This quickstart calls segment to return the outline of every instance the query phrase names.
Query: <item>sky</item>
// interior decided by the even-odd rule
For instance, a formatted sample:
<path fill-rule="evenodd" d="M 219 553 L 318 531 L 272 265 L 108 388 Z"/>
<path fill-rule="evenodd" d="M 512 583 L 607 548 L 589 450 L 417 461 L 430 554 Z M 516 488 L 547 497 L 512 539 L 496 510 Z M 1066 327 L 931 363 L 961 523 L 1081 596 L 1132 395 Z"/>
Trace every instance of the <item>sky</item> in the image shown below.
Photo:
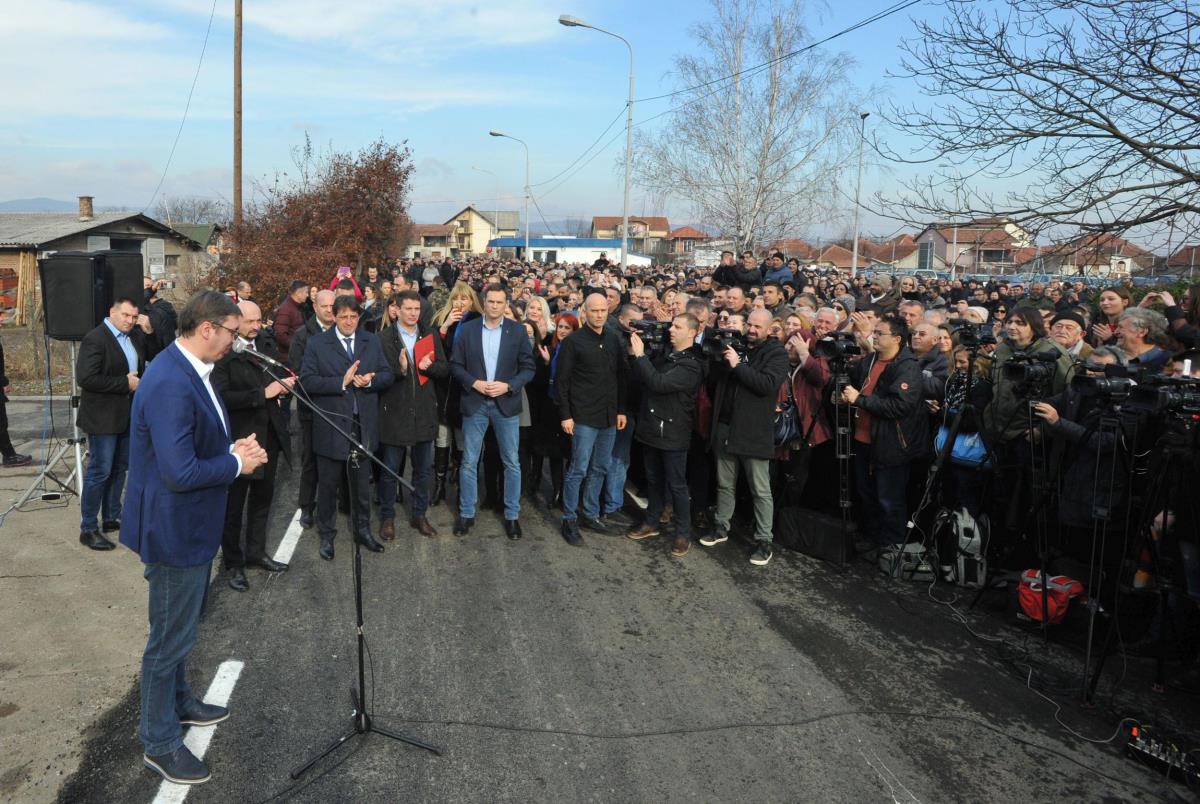
<path fill-rule="evenodd" d="M 528 143 L 535 195 L 547 220 L 621 213 L 623 136 L 566 182 L 543 183 L 568 166 L 625 107 L 629 55 L 621 41 L 591 30 L 560 26 L 556 17 L 567 13 L 622 34 L 635 48 L 636 98 L 670 92 L 672 57 L 695 49 L 687 29 L 711 13 L 703 1 L 490 0 L 485 4 L 428 0 L 244 0 L 243 69 L 243 168 L 245 192 L 294 170 L 293 154 L 309 135 L 315 147 L 354 151 L 378 138 L 409 143 L 416 169 L 410 198 L 412 215 L 419 222 L 441 222 L 466 205 L 521 209 L 525 153 L 518 142 L 488 136 L 488 129 L 500 129 Z M 0 132 L 0 199 L 94 195 L 97 207 L 151 208 L 157 196 L 232 197 L 233 0 L 196 0 L 0 0 L 0 70 L 9 114 Z M 908 101 L 914 90 L 906 81 L 886 77 L 899 68 L 899 42 L 912 32 L 911 14 L 932 12 L 919 6 L 838 39 L 828 46 L 856 57 L 850 81 L 876 101 Z M 889 0 L 817 5 L 806 22 L 816 39 L 836 32 L 892 4 Z M 869 164 L 863 177 L 863 199 L 897 182 L 892 170 Z M 666 100 L 635 104 L 635 123 L 670 108 Z M 897 224 L 866 215 L 863 230 L 886 236 Z M 174 155 L 167 164 L 194 77 L 195 89 Z M 652 212 L 635 186 L 630 212 Z M 672 221 L 687 222 L 684 208 L 671 204 Z"/>

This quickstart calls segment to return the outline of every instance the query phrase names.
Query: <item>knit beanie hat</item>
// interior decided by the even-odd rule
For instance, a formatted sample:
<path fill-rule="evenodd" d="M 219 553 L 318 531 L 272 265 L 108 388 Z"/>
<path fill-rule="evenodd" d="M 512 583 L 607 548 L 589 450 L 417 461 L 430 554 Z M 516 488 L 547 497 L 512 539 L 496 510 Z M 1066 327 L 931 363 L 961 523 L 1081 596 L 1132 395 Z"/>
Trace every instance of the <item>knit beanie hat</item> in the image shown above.
<path fill-rule="evenodd" d="M 841 304 L 849 314 L 855 311 L 855 297 L 848 294 L 846 295 L 840 295 L 835 297 L 834 301 Z"/>
<path fill-rule="evenodd" d="M 883 273 L 875 273 L 872 278 L 873 282 L 879 285 L 879 286 L 884 292 L 891 290 L 894 281 L 890 275 Z"/>

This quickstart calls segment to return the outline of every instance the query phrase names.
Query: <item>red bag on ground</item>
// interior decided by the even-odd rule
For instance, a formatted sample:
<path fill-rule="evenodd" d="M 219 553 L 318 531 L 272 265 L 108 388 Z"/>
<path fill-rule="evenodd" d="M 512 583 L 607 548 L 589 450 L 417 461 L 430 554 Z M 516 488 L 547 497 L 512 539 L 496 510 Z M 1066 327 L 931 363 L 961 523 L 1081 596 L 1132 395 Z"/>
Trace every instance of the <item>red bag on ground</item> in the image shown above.
<path fill-rule="evenodd" d="M 1087 601 L 1085 589 L 1080 582 L 1066 576 L 1058 575 L 1047 577 L 1046 606 L 1048 621 L 1053 624 L 1061 623 L 1069 607 L 1071 600 L 1078 598 L 1083 602 Z M 1036 569 L 1028 569 L 1022 575 L 1018 590 L 1018 602 L 1023 613 L 1034 621 L 1041 622 L 1043 614 L 1043 597 L 1040 571 Z"/>

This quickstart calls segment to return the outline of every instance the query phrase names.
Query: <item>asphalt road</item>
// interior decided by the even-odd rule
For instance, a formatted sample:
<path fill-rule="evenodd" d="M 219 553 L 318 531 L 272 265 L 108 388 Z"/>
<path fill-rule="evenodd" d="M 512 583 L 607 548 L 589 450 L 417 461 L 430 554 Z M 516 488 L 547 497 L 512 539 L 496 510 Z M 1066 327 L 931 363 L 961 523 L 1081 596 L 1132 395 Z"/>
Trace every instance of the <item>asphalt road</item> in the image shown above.
<path fill-rule="evenodd" d="M 287 573 L 270 577 L 252 570 L 248 594 L 233 592 L 218 579 L 190 666 L 194 688 L 202 692 L 223 660 L 246 662 L 230 700 L 232 718 L 216 727 L 207 755 L 213 781 L 190 790 L 189 801 L 689 801 L 1160 801 L 1182 790 L 1121 757 L 1119 749 L 1074 738 L 1055 722 L 1053 709 L 920 588 L 878 580 L 864 564 L 843 573 L 803 556 L 779 551 L 768 568 L 751 567 L 738 540 L 673 560 L 666 538 L 642 542 L 585 534 L 585 547 L 573 549 L 559 538 L 555 520 L 527 507 L 524 540 L 509 542 L 496 516 L 483 513 L 469 538 L 450 537 L 451 513 L 442 505 L 431 518 L 444 535 L 430 540 L 403 526 L 383 555 L 364 554 L 366 627 L 372 658 L 374 711 L 378 725 L 410 732 L 445 749 L 441 757 L 375 735 L 344 747 L 296 783 L 287 773 L 349 725 L 349 689 L 355 677 L 351 548 L 343 526 L 334 563 L 319 560 L 315 530 L 303 534 Z M 159 789 L 158 778 L 142 768 L 136 733 L 136 688 L 93 727 L 81 769 L 62 791 L 63 801 L 149 802 Z M 1115 721 L 1068 705 L 1060 716 L 1085 735 L 1108 736 Z M 1001 624 L 998 616 L 971 613 L 974 629 L 1021 645 L 1033 639 Z M 273 514 L 272 547 L 281 537 L 295 509 L 281 503 Z M 277 501 L 295 501 L 294 479 L 285 470 Z"/>

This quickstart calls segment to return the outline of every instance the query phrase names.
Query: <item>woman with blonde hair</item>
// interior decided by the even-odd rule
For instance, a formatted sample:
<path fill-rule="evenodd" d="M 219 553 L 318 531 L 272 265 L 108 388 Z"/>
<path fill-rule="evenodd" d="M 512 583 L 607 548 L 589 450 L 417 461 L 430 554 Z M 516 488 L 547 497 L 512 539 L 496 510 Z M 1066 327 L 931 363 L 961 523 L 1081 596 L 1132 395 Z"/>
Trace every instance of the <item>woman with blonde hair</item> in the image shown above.
<path fill-rule="evenodd" d="M 457 476 L 452 466 L 457 467 L 461 450 L 453 450 L 454 459 L 451 463 L 453 438 L 455 431 L 461 429 L 461 411 L 460 407 L 461 387 L 450 377 L 434 379 L 438 406 L 438 431 L 435 443 L 434 468 L 434 486 L 429 506 L 436 506 L 445 499 L 447 477 Z M 433 323 L 442 339 L 445 353 L 451 356 L 459 325 L 463 322 L 482 315 L 482 307 L 475 291 L 466 282 L 458 281 L 450 292 L 448 301 L 434 316 Z"/>

